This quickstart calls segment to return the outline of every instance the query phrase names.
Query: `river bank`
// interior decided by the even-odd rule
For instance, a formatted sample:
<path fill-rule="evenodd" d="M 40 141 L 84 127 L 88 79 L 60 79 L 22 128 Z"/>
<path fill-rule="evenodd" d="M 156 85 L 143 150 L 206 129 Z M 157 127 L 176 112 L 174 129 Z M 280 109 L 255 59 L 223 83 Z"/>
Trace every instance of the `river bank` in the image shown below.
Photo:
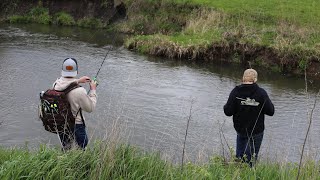
<path fill-rule="evenodd" d="M 4 126 L 0 126 L 0 137 L 1 144 L 7 147 L 23 146 L 27 140 L 30 147 L 36 147 L 40 144 L 59 144 L 58 138 L 45 132 L 42 125 L 37 119 L 38 94 L 43 90 L 49 88 L 53 81 L 60 75 L 61 61 L 67 56 L 72 56 L 79 60 L 81 70 L 79 75 L 95 75 L 109 49 L 111 49 L 101 70 L 99 93 L 100 100 L 96 111 L 88 115 L 88 133 L 98 140 L 108 127 L 113 127 L 113 121 L 120 119 L 128 135 L 123 136 L 131 140 L 127 144 L 134 144 L 147 150 L 154 150 L 173 155 L 174 160 L 179 159 L 181 145 L 192 98 L 196 100 L 188 138 L 187 149 L 188 157 L 193 158 L 201 154 L 204 161 L 208 160 L 207 154 L 219 153 L 227 148 L 220 145 L 219 133 L 222 127 L 229 144 L 235 145 L 235 133 L 231 118 L 224 115 L 222 107 L 226 102 L 231 89 L 240 82 L 242 76 L 241 65 L 237 64 L 213 64 L 209 67 L 182 61 L 171 61 L 165 58 L 157 58 L 140 55 L 121 47 L 123 43 L 122 39 L 116 34 L 117 41 L 112 34 L 107 33 L 102 29 L 50 26 L 38 24 L 13 24 L 0 26 L 0 46 L 1 68 L 0 73 L 13 79 L 9 81 L 5 78 L 0 82 L 3 87 L 2 92 L 10 95 L 0 97 L 1 106 L 0 113 Z M 305 89 L 305 83 L 303 78 L 289 77 L 274 73 L 262 68 L 258 68 L 259 76 L 259 85 L 268 92 L 276 107 L 277 113 L 272 117 L 266 117 L 266 133 L 262 149 L 262 157 L 280 162 L 285 161 L 298 162 L 305 133 L 305 129 L 308 125 L 307 117 L 308 109 L 320 86 L 317 80 L 309 83 L 308 89 L 311 99 L 306 98 Z M 319 121 L 314 121 L 310 138 L 315 141 L 309 141 L 308 154 L 314 154 L 316 160 L 320 158 L 315 154 L 320 145 L 315 139 L 319 139 Z M 319 117 L 320 110 L 315 109 L 314 118 Z M 22 104 L 28 104 L 17 113 Z M 17 67 L 24 70 L 23 77 Z M 24 84 L 29 79 L 38 80 Z M 24 94 L 20 89 L 25 89 Z"/>
<path fill-rule="evenodd" d="M 0 176 L 1 179 L 75 179 L 271 179 L 279 179 L 288 180 L 297 178 L 298 166 L 295 164 L 283 163 L 285 164 L 271 163 L 258 163 L 254 168 L 250 168 L 248 165 L 233 161 L 226 162 L 222 156 L 213 156 L 208 164 L 196 164 L 189 162 L 183 166 L 171 163 L 165 160 L 155 153 L 144 153 L 137 148 L 126 146 L 121 146 L 117 147 L 109 144 L 96 143 L 94 147 L 89 148 L 85 151 L 75 149 L 64 153 L 57 149 L 42 147 L 36 151 L 32 151 L 25 149 L 0 149 L 0 167 L 1 171 Z M 311 162 L 308 162 L 303 165 L 301 173 L 298 179 L 317 179 L 320 175 L 318 165 Z"/>
<path fill-rule="evenodd" d="M 125 47 L 131 50 L 150 55 L 203 63 L 211 62 L 240 63 L 247 67 L 263 66 L 272 71 L 288 74 L 302 75 L 306 72 L 309 77 L 320 78 L 320 33 L 318 29 L 320 25 L 317 20 L 320 15 L 316 2 L 307 2 L 302 5 L 297 1 L 287 2 L 268 2 L 264 1 L 258 2 L 253 1 L 245 2 L 231 2 L 227 4 L 219 1 L 215 2 L 210 2 L 199 0 L 191 0 L 187 1 L 175 0 L 153 1 L 135 0 L 116 1 L 110 0 L 101 1 L 97 0 L 87 1 L 42 1 L 16 1 L 5 1 L 0 4 L 2 11 L 2 20 L 13 23 L 25 23 L 36 22 L 45 24 L 66 25 L 94 28 L 107 28 L 133 35 L 125 41 Z"/>
<path fill-rule="evenodd" d="M 110 53 L 102 71 L 99 89 L 100 103 L 97 110 L 88 120 L 88 128 L 95 129 L 90 132 L 90 136 L 100 128 L 100 133 L 104 135 L 107 127 L 113 127 L 115 121 L 119 119 L 130 131 L 130 144 L 139 144 L 141 148 L 150 145 L 147 150 L 153 149 L 171 155 L 175 152 L 180 155 L 185 130 L 186 120 L 190 106 L 190 97 L 197 99 L 189 131 L 186 151 L 189 157 L 198 155 L 208 149 L 211 156 L 211 149 L 222 149 L 218 136 L 220 128 L 224 127 L 224 131 L 229 143 L 234 143 L 235 137 L 231 119 L 225 117 L 222 111 L 222 106 L 225 102 L 229 92 L 241 77 L 240 66 L 233 69 L 223 66 L 216 66 L 217 70 L 210 72 L 201 70 L 195 67 L 189 68 L 184 65 L 173 65 L 174 61 L 159 60 L 164 62 L 159 63 L 121 48 Z M 38 92 L 46 88 L 59 75 L 58 71 L 61 67 L 61 59 L 70 54 L 78 56 L 81 63 L 81 72 L 92 72 L 98 68 L 109 47 L 106 43 L 99 44 L 100 40 L 104 42 L 112 38 L 100 35 L 93 41 L 94 30 L 80 28 L 52 26 L 39 27 L 41 31 L 33 27 L 23 29 L 11 27 L 1 29 L 1 74 L 4 74 L 11 79 L 3 78 L 1 82 L 3 93 L 9 96 L 1 96 L 1 142 L 8 147 L 15 147 L 19 145 L 31 144 L 36 142 L 59 145 L 56 135 L 52 135 L 56 141 L 43 141 L 50 134 L 45 134 L 41 123 L 35 121 L 37 112 L 33 111 L 38 103 Z M 261 166 L 257 173 L 252 172 L 239 177 L 262 177 L 264 171 L 281 171 L 264 175 L 281 179 L 295 179 L 297 167 L 295 163 L 287 164 L 292 158 L 297 162 L 295 158 L 299 157 L 302 143 L 305 133 L 307 109 L 303 79 L 297 77 L 288 82 L 289 78 L 281 76 L 271 76 L 275 74 L 261 71 L 259 82 L 271 95 L 279 113 L 266 121 L 266 133 L 263 148 L 270 149 L 260 156 L 264 158 L 273 157 L 285 165 L 274 163 L 268 167 Z M 78 168 L 73 166 L 83 163 L 75 160 L 89 161 L 93 151 L 85 155 L 65 156 L 58 151 L 51 153 L 49 149 L 43 153 L 33 154 L 23 150 L 26 156 L 9 151 L 3 155 L 5 176 L 9 179 L 11 174 L 29 171 L 28 167 L 36 170 L 29 173 L 31 177 L 40 176 L 46 173 L 46 168 L 50 169 L 48 176 L 54 174 L 51 178 L 60 177 L 68 177 L 74 179 L 95 169 L 91 166 L 99 167 L 99 163 Z M 126 161 L 120 167 L 109 164 L 120 172 L 113 175 L 122 174 L 137 178 L 147 176 L 171 179 L 171 177 L 179 179 L 180 166 L 173 170 L 163 168 L 168 174 L 163 175 L 157 171 L 152 172 L 148 171 L 151 167 L 161 168 L 148 161 L 144 169 L 125 168 L 134 166 Z M 199 171 L 206 173 L 202 168 L 197 166 L 184 174 L 191 175 L 183 179 L 203 179 L 212 177 L 238 177 L 237 171 L 241 173 L 243 169 L 237 168 L 209 170 L 208 176 L 199 176 Z M 317 156 L 319 133 L 318 124 L 315 120 L 312 126 L 314 135 L 309 142 L 314 148 L 314 162 L 306 165 L 312 169 L 305 175 L 305 179 L 318 177 L 318 172 L 313 164 L 317 164 Z M 69 176 L 60 171 L 67 169 L 63 165 L 76 170 Z M 128 157 L 129 160 L 143 162 L 149 156 L 143 157 L 139 160 Z M 137 163 L 135 167 L 142 167 L 144 163 Z M 223 176 L 226 171 L 232 171 L 229 175 Z M 126 155 L 123 150 L 119 150 L 120 155 Z M 224 163 L 216 163 L 218 169 Z M 59 33 L 66 33 L 61 39 Z M 78 29 L 83 35 L 76 34 Z M 117 162 L 121 163 L 123 159 L 119 158 Z M 209 160 L 204 154 L 202 158 Z M 34 78 L 38 81 L 28 81 Z M 280 153 L 274 153 L 275 148 Z M 154 161 L 158 164 L 164 161 Z M 62 166 L 57 167 L 54 162 Z M 38 149 L 39 145 L 32 148 Z M 59 28 L 59 32 L 53 28 Z"/>
<path fill-rule="evenodd" d="M 187 2 L 176 0 L 168 0 L 167 3 L 158 3 L 152 2 L 147 6 L 156 17 L 160 19 L 162 14 L 167 14 L 161 18 L 171 19 L 170 13 L 162 13 L 171 6 L 181 6 L 189 11 L 184 19 L 180 19 L 181 29 L 174 32 L 170 31 L 164 32 L 158 31 L 149 36 L 145 34 L 133 37 L 126 42 L 126 47 L 132 50 L 153 55 L 204 63 L 213 61 L 229 63 L 240 63 L 247 67 L 263 66 L 273 71 L 289 74 L 304 75 L 305 69 L 308 75 L 319 79 L 320 75 L 319 71 L 320 65 L 319 26 L 317 19 L 320 15 L 317 11 L 318 7 L 310 2 L 302 5 L 297 1 L 288 2 L 264 1 L 251 1 L 247 2 L 235 1 L 225 3 L 222 1 L 211 2 L 198 0 L 192 0 Z M 142 6 L 134 5 L 142 8 L 138 12 L 150 12 Z M 140 14 L 138 13 L 131 13 L 129 9 L 129 18 L 135 19 L 130 14 Z M 296 14 L 292 13 L 293 10 Z"/>

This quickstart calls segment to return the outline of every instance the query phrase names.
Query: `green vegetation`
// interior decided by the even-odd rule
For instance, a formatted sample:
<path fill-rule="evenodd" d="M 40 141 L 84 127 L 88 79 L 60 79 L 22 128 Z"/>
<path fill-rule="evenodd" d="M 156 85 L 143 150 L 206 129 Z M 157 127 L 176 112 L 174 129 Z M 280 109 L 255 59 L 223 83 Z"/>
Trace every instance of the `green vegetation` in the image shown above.
<path fill-rule="evenodd" d="M 54 19 L 53 24 L 60 25 L 62 25 L 71 26 L 75 24 L 75 22 L 74 18 L 70 15 L 64 12 L 58 12 L 60 13 L 56 13 Z"/>
<path fill-rule="evenodd" d="M 132 34 L 132 38 L 126 40 L 125 47 L 142 53 L 201 62 L 218 61 L 226 61 L 245 64 L 250 61 L 251 65 L 262 66 L 281 72 L 302 74 L 306 68 L 308 75 L 320 77 L 320 25 L 320 1 L 312 0 L 301 1 L 297 0 L 233 0 L 227 1 L 218 0 L 125 0 L 127 20 L 118 21 L 108 26 L 108 30 L 115 30 Z M 6 19 L 11 23 L 35 23 L 77 26 L 88 28 L 107 28 L 104 17 L 94 18 L 92 14 L 87 17 L 75 17 L 65 12 L 58 12 L 52 16 L 42 3 L 38 3 L 35 7 L 25 14 L 9 13 L 14 14 Z M 5 0 L 0 6 L 5 11 L 9 11 L 17 6 L 18 0 L 11 1 Z M 103 9 L 113 5 L 111 1 L 102 0 L 100 13 L 105 13 Z"/>
<path fill-rule="evenodd" d="M 258 24 L 275 24 L 282 20 L 300 26 L 310 26 L 319 27 L 320 23 L 316 20 L 320 18 L 320 2 L 315 0 L 307 0 L 303 1 L 295 0 L 256 0 L 231 0 L 227 3 L 223 0 L 188 0 L 190 1 L 182 0 L 169 0 L 174 2 L 181 3 L 190 2 L 196 4 L 200 4 L 215 8 L 221 10 L 234 16 L 240 16 L 240 18 L 245 19 L 252 21 L 258 22 Z"/>
<path fill-rule="evenodd" d="M 166 18 L 167 14 L 162 14 L 161 11 L 167 11 L 167 6 L 178 6 L 183 9 L 175 12 L 177 17 L 183 16 L 183 19 L 176 19 L 177 23 L 181 26 L 181 31 L 174 29 L 164 31 L 158 30 L 154 31 L 146 36 L 136 36 L 127 40 L 126 47 L 144 53 L 175 58 L 190 59 L 197 61 L 210 61 L 219 60 L 218 57 L 231 61 L 236 54 L 240 55 L 240 61 L 251 61 L 270 68 L 279 67 L 281 71 L 293 71 L 296 69 L 301 70 L 306 65 L 310 66 L 312 64 L 302 64 L 301 59 L 307 62 L 319 62 L 320 58 L 320 23 L 318 20 L 320 16 L 320 2 L 312 0 L 303 1 L 295 0 L 284 0 L 280 1 L 274 0 L 267 1 L 263 0 L 233 0 L 229 1 L 217 0 L 164 0 L 160 2 L 153 0 L 148 0 L 148 6 L 152 11 L 146 11 L 144 7 L 139 4 L 143 0 L 133 1 L 128 0 L 129 7 L 135 7 L 134 11 L 129 9 L 129 22 L 139 22 L 142 27 L 146 25 L 141 21 L 136 21 L 137 17 L 141 16 L 143 17 L 154 16 L 158 19 Z M 154 21 L 148 21 L 148 26 L 158 26 Z M 133 32 L 139 35 L 138 29 L 132 26 Z"/>
<path fill-rule="evenodd" d="M 19 23 L 23 24 L 26 23 L 30 23 L 32 21 L 30 17 L 15 15 L 11 16 L 8 18 L 8 20 L 11 24 L 12 23 Z"/>
<path fill-rule="evenodd" d="M 32 9 L 31 9 L 27 16 L 28 17 L 30 18 L 32 22 L 34 22 L 42 24 L 50 24 L 51 22 L 51 16 L 50 18 L 48 9 L 40 7 L 36 7 Z"/>
<path fill-rule="evenodd" d="M 233 161 L 226 163 L 223 158 L 217 156 L 211 159 L 208 163 L 200 165 L 189 162 L 185 164 L 183 169 L 178 165 L 162 160 L 159 154 L 155 153 L 143 153 L 134 147 L 120 146 L 116 148 L 112 146 L 111 147 L 98 143 L 85 151 L 79 150 L 74 150 L 64 153 L 57 149 L 53 149 L 42 147 L 37 151 L 33 152 L 23 149 L 0 149 L 0 179 L 96 179 L 273 179 L 295 179 L 297 175 L 297 164 L 259 163 L 253 168 L 241 163 L 237 163 Z M 319 169 L 319 165 L 311 162 L 306 162 L 303 167 L 300 179 L 316 179 L 320 176 Z"/>
<path fill-rule="evenodd" d="M 195 8 L 194 4 L 189 6 L 184 4 L 179 4 L 172 2 L 161 1 L 141 0 L 126 0 L 127 12 L 128 20 L 117 28 L 124 32 L 132 33 L 137 34 L 152 34 L 158 32 L 164 34 L 169 34 L 181 31 L 190 13 Z"/>
<path fill-rule="evenodd" d="M 100 19 L 92 18 L 84 17 L 86 18 L 75 20 L 71 15 L 67 13 L 62 11 L 57 13 L 52 16 L 49 14 L 49 10 L 47 8 L 39 7 L 33 7 L 27 14 L 23 15 L 14 15 L 7 17 L 7 21 L 11 23 L 32 23 L 47 24 L 51 24 L 65 26 L 74 26 L 76 25 L 81 27 L 92 28 L 102 28 L 106 27 L 106 24 L 101 21 Z"/>

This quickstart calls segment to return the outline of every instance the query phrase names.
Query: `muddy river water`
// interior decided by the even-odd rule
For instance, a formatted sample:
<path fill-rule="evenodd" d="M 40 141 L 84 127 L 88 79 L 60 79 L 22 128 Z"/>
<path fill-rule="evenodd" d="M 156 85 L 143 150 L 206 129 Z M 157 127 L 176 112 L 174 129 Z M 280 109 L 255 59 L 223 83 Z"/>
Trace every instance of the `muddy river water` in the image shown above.
<path fill-rule="evenodd" d="M 205 66 L 187 64 L 182 62 L 160 58 L 152 58 L 129 51 L 121 46 L 124 37 L 122 35 L 108 34 L 100 30 L 94 30 L 33 25 L 0 25 L 0 90 L 0 145 L 6 147 L 25 147 L 36 149 L 41 143 L 50 146 L 60 146 L 56 135 L 46 132 L 37 117 L 37 108 L 39 101 L 39 92 L 50 87 L 55 80 L 60 76 L 62 61 L 67 57 L 73 57 L 77 59 L 79 64 L 79 76 L 86 75 L 93 77 L 96 73 L 107 51 L 111 49 L 99 75 L 98 98 L 97 108 L 92 114 L 85 113 L 89 135 L 92 143 L 97 139 L 102 140 L 115 139 L 138 146 L 147 151 L 159 151 L 166 158 L 178 161 L 181 156 L 188 118 L 190 117 L 190 122 L 186 144 L 186 159 L 193 161 L 207 161 L 212 154 L 220 154 L 230 146 L 235 147 L 236 134 L 233 128 L 232 119 L 224 115 L 222 108 L 226 101 L 230 92 L 234 86 L 239 84 L 244 67 L 232 65 L 214 64 Z M 311 99 L 306 96 L 304 78 L 292 77 L 270 72 L 258 68 L 259 78 L 258 84 L 267 91 L 275 106 L 276 111 L 273 117 L 266 116 L 266 128 L 260 156 L 263 159 L 267 159 L 283 161 L 298 161 L 309 120 L 307 115 L 312 107 L 319 84 L 315 81 L 309 81 L 308 91 Z M 306 155 L 313 158 L 319 159 L 320 135 L 320 121 L 319 104 L 315 108 L 311 129 L 306 148 Z"/>

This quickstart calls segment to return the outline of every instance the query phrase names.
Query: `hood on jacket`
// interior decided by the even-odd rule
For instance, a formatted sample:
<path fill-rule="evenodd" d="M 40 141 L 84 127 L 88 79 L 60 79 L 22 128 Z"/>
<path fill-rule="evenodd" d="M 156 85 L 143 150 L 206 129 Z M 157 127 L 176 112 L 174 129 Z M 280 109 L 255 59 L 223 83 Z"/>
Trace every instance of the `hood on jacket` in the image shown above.
<path fill-rule="evenodd" d="M 238 91 L 240 95 L 246 97 L 250 97 L 256 92 L 259 87 L 256 83 L 252 83 L 254 84 L 242 84 L 238 86 Z"/>
<path fill-rule="evenodd" d="M 60 91 L 64 90 L 73 82 L 77 81 L 77 79 L 75 78 L 69 78 L 61 77 L 55 81 L 53 85 L 54 89 Z"/>

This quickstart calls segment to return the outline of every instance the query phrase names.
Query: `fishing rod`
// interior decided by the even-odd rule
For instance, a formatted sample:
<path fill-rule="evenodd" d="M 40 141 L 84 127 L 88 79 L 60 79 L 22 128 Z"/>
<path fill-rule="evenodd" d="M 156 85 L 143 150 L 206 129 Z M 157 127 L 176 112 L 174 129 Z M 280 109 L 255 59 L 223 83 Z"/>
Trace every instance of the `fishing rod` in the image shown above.
<path fill-rule="evenodd" d="M 91 81 L 93 80 L 96 84 L 96 86 L 98 86 L 97 77 L 98 76 L 101 69 L 108 55 L 111 50 L 111 48 L 109 48 L 109 49 L 104 57 L 104 58 L 96 74 L 92 80 Z M 82 114 L 81 106 L 77 112 L 75 117 L 77 117 L 79 113 L 80 113 L 83 124 L 85 125 Z M 91 90 L 91 88 L 89 89 L 87 94 L 89 94 Z M 114 44 L 115 38 L 113 38 L 113 40 L 112 44 Z"/>
<path fill-rule="evenodd" d="M 109 49 L 104 57 L 104 58 L 96 74 L 93 79 L 95 81 L 96 81 L 102 67 L 108 55 L 112 48 L 109 48 Z M 119 9 L 116 8 L 116 10 L 113 14 L 112 17 L 116 15 L 118 13 Z M 112 45 L 116 44 L 115 43 L 116 38 L 114 37 L 113 36 L 113 40 L 111 44 Z"/>
<path fill-rule="evenodd" d="M 110 47 L 109 49 L 104 57 L 104 58 L 95 76 L 94 75 L 94 79 L 96 79 L 105 61 L 111 49 Z"/>
<path fill-rule="evenodd" d="M 110 52 L 112 48 L 109 48 L 109 49 L 105 55 L 103 60 L 102 63 L 101 63 L 99 68 L 96 74 L 93 79 L 93 81 L 97 81 L 97 78 L 104 63 L 107 58 L 107 57 Z M 115 38 L 113 38 L 112 46 L 114 43 Z"/>
<path fill-rule="evenodd" d="M 108 55 L 111 50 L 111 47 L 107 52 L 97 72 L 93 79 L 95 81 L 96 81 L 99 73 Z M 120 8 L 115 8 L 116 10 L 114 12 L 111 17 L 113 17 L 119 12 Z M 112 45 L 114 45 L 115 41 L 116 38 L 113 38 Z M 126 9 L 130 9 L 133 5 L 133 2 L 132 4 Z M 91 39 L 93 36 L 92 34 Z"/>

